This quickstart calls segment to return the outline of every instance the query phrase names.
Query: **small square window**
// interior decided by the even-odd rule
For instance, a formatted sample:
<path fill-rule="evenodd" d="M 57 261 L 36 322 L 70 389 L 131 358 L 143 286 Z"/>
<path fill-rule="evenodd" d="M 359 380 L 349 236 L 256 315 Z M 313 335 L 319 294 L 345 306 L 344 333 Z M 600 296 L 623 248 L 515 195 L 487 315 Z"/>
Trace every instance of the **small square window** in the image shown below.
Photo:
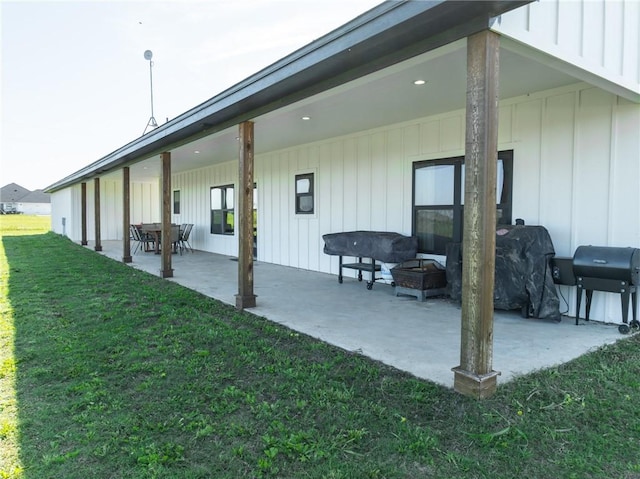
<path fill-rule="evenodd" d="M 295 180 L 295 214 L 314 214 L 314 173 L 308 173 L 306 174 L 296 175 Z"/>

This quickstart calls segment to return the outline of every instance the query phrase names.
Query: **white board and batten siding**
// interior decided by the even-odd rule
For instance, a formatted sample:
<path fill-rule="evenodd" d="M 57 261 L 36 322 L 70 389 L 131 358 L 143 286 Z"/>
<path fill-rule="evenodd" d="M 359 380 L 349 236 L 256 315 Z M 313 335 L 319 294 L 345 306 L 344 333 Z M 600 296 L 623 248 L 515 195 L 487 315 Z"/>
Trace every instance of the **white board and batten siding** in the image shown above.
<path fill-rule="evenodd" d="M 529 225 L 544 225 L 549 231 L 558 256 L 572 256 L 577 246 L 584 244 L 640 247 L 640 139 L 634 132 L 640 131 L 640 106 L 585 83 L 571 86 L 503 101 L 500 105 L 499 149 L 514 149 L 513 218 L 523 218 Z M 361 133 L 259 155 L 255 158 L 255 179 L 258 190 L 258 260 L 294 267 L 337 274 L 337 258 L 323 254 L 322 234 L 353 230 L 377 230 L 411 234 L 412 163 L 416 161 L 464 155 L 464 111 L 460 110 Z M 181 189 L 182 209 L 181 222 L 196 222 L 196 248 L 232 255 L 237 254 L 237 237 L 209 235 L 209 187 L 237 183 L 237 162 L 232 162 L 174 176 L 173 189 Z M 313 215 L 295 215 L 295 174 L 315 173 L 315 211 Z M 617 322 L 620 315 L 619 295 L 610 294 L 603 300 L 595 296 L 592 317 Z M 565 292 L 572 312 L 576 293 L 567 288 Z"/>
<path fill-rule="evenodd" d="M 584 83 L 505 100 L 500 103 L 499 150 L 514 149 L 513 218 L 523 218 L 528 225 L 544 225 L 549 231 L 558 256 L 572 256 L 576 247 L 583 244 L 640 247 L 640 105 Z M 337 258 L 323 254 L 322 234 L 354 230 L 377 230 L 411 234 L 412 186 L 412 163 L 418 161 L 464 155 L 465 113 L 460 110 L 359 133 L 255 156 L 255 177 L 257 186 L 258 230 L 258 260 L 287 266 L 337 274 Z M 197 249 L 233 256 L 237 255 L 238 236 L 210 235 L 210 187 L 234 184 L 238 196 L 238 161 L 231 161 L 172 175 L 172 189 L 181 191 L 181 214 L 171 217 L 174 222 L 195 224 L 190 243 Z M 121 177 L 101 181 L 103 239 L 121 239 Z M 159 221 L 160 188 L 158 183 L 132 184 L 132 223 Z M 73 240 L 80 240 L 80 189 L 78 185 L 53 194 L 54 211 L 68 210 L 67 232 Z M 295 215 L 295 174 L 315 173 L 315 211 L 313 215 Z M 595 293 L 592 318 L 614 322 L 620 322 L 620 298 L 617 294 Z M 88 236 L 93 239 L 93 182 L 87 182 Z M 575 288 L 563 288 L 570 314 L 574 314 Z M 52 217 L 52 225 L 58 233 L 60 218 Z"/>
<path fill-rule="evenodd" d="M 82 237 L 81 185 L 77 184 L 70 187 L 51 193 L 52 211 L 52 231 L 60 234 L 64 234 L 74 241 L 80 241 Z M 123 200 L 122 179 L 117 175 L 111 175 L 100 180 L 100 190 L 101 240 L 119 240 L 123 238 L 122 209 Z M 160 222 L 160 197 L 159 182 L 131 182 L 130 189 L 130 218 L 132 224 Z M 87 237 L 88 241 L 95 241 L 94 181 L 86 181 Z M 62 218 L 65 218 L 65 227 L 62 226 Z"/>
<path fill-rule="evenodd" d="M 584 83 L 500 102 L 499 149 L 514 149 L 513 218 L 523 218 L 529 225 L 544 225 L 549 231 L 558 256 L 571 256 L 579 244 L 640 247 L 640 139 L 633 131 L 640 131 L 640 106 Z M 258 256 L 259 260 L 337 274 L 337 259 L 323 254 L 321 236 L 326 233 L 361 229 L 411 233 L 412 164 L 416 161 L 464 155 L 464 111 L 457 111 L 371 131 L 257 156 L 255 169 L 258 188 Z M 314 172 L 316 181 L 316 213 L 310 216 L 294 215 L 294 179 L 296 174 Z M 603 300 L 594 297 L 592 317 L 618 322 L 620 315 L 619 295 L 610 294 Z M 570 310 L 574 308 L 574 291 L 566 289 Z"/>
<path fill-rule="evenodd" d="M 640 101 L 640 33 L 637 28 L 640 21 L 640 2 L 633 0 L 539 0 L 501 15 L 491 28 L 509 38 L 529 46 L 554 58 L 554 64 L 559 68 L 574 73 L 576 77 L 636 102 Z M 579 68 L 583 74 L 576 74 Z"/>
<path fill-rule="evenodd" d="M 179 190 L 181 206 L 179 215 L 172 214 L 172 221 L 179 224 L 186 223 L 195 224 L 188 242 L 196 249 L 232 256 L 237 256 L 238 246 L 238 239 L 236 235 L 219 235 L 210 233 L 210 220 L 211 216 L 210 203 L 210 189 L 213 187 L 233 185 L 237 205 L 238 191 L 238 161 L 230 161 L 213 166 L 172 175 L 172 191 Z"/>

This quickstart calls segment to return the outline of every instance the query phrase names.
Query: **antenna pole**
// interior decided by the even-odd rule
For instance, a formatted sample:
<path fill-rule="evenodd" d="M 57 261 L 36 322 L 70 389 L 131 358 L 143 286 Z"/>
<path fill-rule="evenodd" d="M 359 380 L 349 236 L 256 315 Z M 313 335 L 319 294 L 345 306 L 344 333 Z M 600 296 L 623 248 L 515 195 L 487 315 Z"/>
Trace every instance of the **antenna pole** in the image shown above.
<path fill-rule="evenodd" d="M 151 109 L 151 117 L 154 118 L 153 99 L 153 82 L 152 71 L 153 61 L 149 60 L 150 72 L 150 89 Z"/>
<path fill-rule="evenodd" d="M 152 51 L 148 50 L 144 52 L 144 58 L 149 60 L 150 74 L 150 88 L 151 110 L 151 115 L 145 128 L 142 135 L 146 134 L 148 128 L 154 129 L 158 127 L 157 123 L 154 116 L 153 99 L 153 84 L 152 69 L 153 65 L 152 58 Z"/>

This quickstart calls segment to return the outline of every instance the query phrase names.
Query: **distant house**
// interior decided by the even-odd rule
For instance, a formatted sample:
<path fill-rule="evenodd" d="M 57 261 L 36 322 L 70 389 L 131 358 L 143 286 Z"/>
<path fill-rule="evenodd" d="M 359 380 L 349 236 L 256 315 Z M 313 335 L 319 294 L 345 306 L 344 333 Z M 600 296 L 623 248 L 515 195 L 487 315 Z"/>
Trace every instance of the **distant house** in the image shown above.
<path fill-rule="evenodd" d="M 51 215 L 51 201 L 50 194 L 44 192 L 40 189 L 31 191 L 15 183 L 10 183 L 0 189 L 0 214 L 18 214 L 41 215 Z"/>

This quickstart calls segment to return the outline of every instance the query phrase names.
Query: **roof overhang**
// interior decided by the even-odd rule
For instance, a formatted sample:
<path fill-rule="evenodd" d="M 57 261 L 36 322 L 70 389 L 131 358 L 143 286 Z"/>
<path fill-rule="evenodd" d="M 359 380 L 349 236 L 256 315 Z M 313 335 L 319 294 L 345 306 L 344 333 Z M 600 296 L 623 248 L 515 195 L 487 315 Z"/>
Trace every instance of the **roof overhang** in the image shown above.
<path fill-rule="evenodd" d="M 215 133 L 237 124 L 348 82 L 463 38 L 490 27 L 495 17 L 526 4 L 532 0 L 458 1 L 387 1 L 228 89 L 152 131 L 46 188 L 49 193 L 109 172 L 169 149 Z"/>

